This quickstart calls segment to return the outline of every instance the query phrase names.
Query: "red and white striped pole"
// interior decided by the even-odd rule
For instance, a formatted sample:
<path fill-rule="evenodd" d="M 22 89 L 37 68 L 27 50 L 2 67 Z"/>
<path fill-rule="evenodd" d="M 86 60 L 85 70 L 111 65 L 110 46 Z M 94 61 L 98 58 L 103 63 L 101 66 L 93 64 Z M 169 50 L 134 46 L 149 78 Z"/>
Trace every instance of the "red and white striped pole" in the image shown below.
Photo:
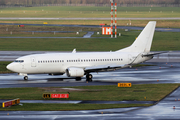
<path fill-rule="evenodd" d="M 113 38 L 113 0 L 111 0 L 111 38 Z"/>
<path fill-rule="evenodd" d="M 115 38 L 117 38 L 117 3 L 115 3 Z"/>

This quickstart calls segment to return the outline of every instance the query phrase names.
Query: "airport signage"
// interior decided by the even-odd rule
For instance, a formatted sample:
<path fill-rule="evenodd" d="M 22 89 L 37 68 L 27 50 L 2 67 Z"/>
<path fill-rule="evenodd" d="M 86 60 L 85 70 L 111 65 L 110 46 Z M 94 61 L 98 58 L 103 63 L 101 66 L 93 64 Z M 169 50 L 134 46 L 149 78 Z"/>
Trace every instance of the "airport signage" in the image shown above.
<path fill-rule="evenodd" d="M 18 27 L 24 27 L 24 25 L 18 25 Z"/>
<path fill-rule="evenodd" d="M 20 99 L 18 97 L 17 99 L 6 101 L 2 103 L 2 107 L 4 108 L 9 106 L 18 105 L 20 103 Z"/>
<path fill-rule="evenodd" d="M 131 87 L 132 86 L 131 83 L 118 83 L 118 87 Z"/>
<path fill-rule="evenodd" d="M 111 27 L 102 27 L 102 35 L 110 35 L 112 30 Z"/>
<path fill-rule="evenodd" d="M 51 98 L 69 98 L 69 94 L 51 94 Z"/>
<path fill-rule="evenodd" d="M 69 98 L 69 94 L 43 94 L 43 98 Z"/>
<path fill-rule="evenodd" d="M 43 94 L 43 98 L 50 98 L 51 94 Z"/>

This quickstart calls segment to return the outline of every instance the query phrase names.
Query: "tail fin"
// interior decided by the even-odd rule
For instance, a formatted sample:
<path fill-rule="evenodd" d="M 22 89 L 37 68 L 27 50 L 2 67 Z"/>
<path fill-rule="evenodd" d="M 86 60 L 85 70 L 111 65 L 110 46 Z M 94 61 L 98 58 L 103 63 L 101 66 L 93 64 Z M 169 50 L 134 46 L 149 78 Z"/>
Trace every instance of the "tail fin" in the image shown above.
<path fill-rule="evenodd" d="M 154 34 L 156 23 L 156 21 L 150 21 L 139 35 L 132 45 L 128 47 L 121 50 L 116 51 L 118 52 L 122 51 L 125 52 L 142 52 L 146 53 L 150 52 L 152 42 Z"/>

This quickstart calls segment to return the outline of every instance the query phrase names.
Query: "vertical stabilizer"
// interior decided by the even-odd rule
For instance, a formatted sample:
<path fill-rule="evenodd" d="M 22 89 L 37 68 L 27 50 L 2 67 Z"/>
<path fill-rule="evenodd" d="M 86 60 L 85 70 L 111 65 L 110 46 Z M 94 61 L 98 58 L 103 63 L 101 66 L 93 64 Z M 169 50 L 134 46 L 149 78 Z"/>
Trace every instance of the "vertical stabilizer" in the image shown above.
<path fill-rule="evenodd" d="M 139 35 L 132 45 L 128 47 L 118 51 L 117 52 L 123 51 L 124 52 L 141 52 L 146 53 L 150 52 L 151 47 L 154 34 L 156 23 L 156 21 L 150 21 Z"/>

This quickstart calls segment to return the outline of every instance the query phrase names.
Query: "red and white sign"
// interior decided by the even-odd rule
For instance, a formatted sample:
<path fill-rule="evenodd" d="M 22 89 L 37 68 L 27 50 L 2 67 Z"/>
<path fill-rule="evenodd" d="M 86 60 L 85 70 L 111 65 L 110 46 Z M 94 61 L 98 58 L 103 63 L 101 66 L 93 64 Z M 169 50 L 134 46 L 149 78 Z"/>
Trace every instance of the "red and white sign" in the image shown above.
<path fill-rule="evenodd" d="M 3 108 L 6 107 L 18 104 L 20 103 L 20 99 L 18 99 L 20 98 L 8 101 L 2 103 L 2 106 Z"/>
<path fill-rule="evenodd" d="M 51 98 L 69 98 L 69 94 L 51 94 Z"/>
<path fill-rule="evenodd" d="M 102 34 L 105 35 L 110 35 L 112 31 L 111 27 L 102 27 Z"/>
<path fill-rule="evenodd" d="M 4 107 L 12 106 L 12 101 L 7 101 L 9 102 L 4 102 L 3 104 L 3 108 Z"/>

